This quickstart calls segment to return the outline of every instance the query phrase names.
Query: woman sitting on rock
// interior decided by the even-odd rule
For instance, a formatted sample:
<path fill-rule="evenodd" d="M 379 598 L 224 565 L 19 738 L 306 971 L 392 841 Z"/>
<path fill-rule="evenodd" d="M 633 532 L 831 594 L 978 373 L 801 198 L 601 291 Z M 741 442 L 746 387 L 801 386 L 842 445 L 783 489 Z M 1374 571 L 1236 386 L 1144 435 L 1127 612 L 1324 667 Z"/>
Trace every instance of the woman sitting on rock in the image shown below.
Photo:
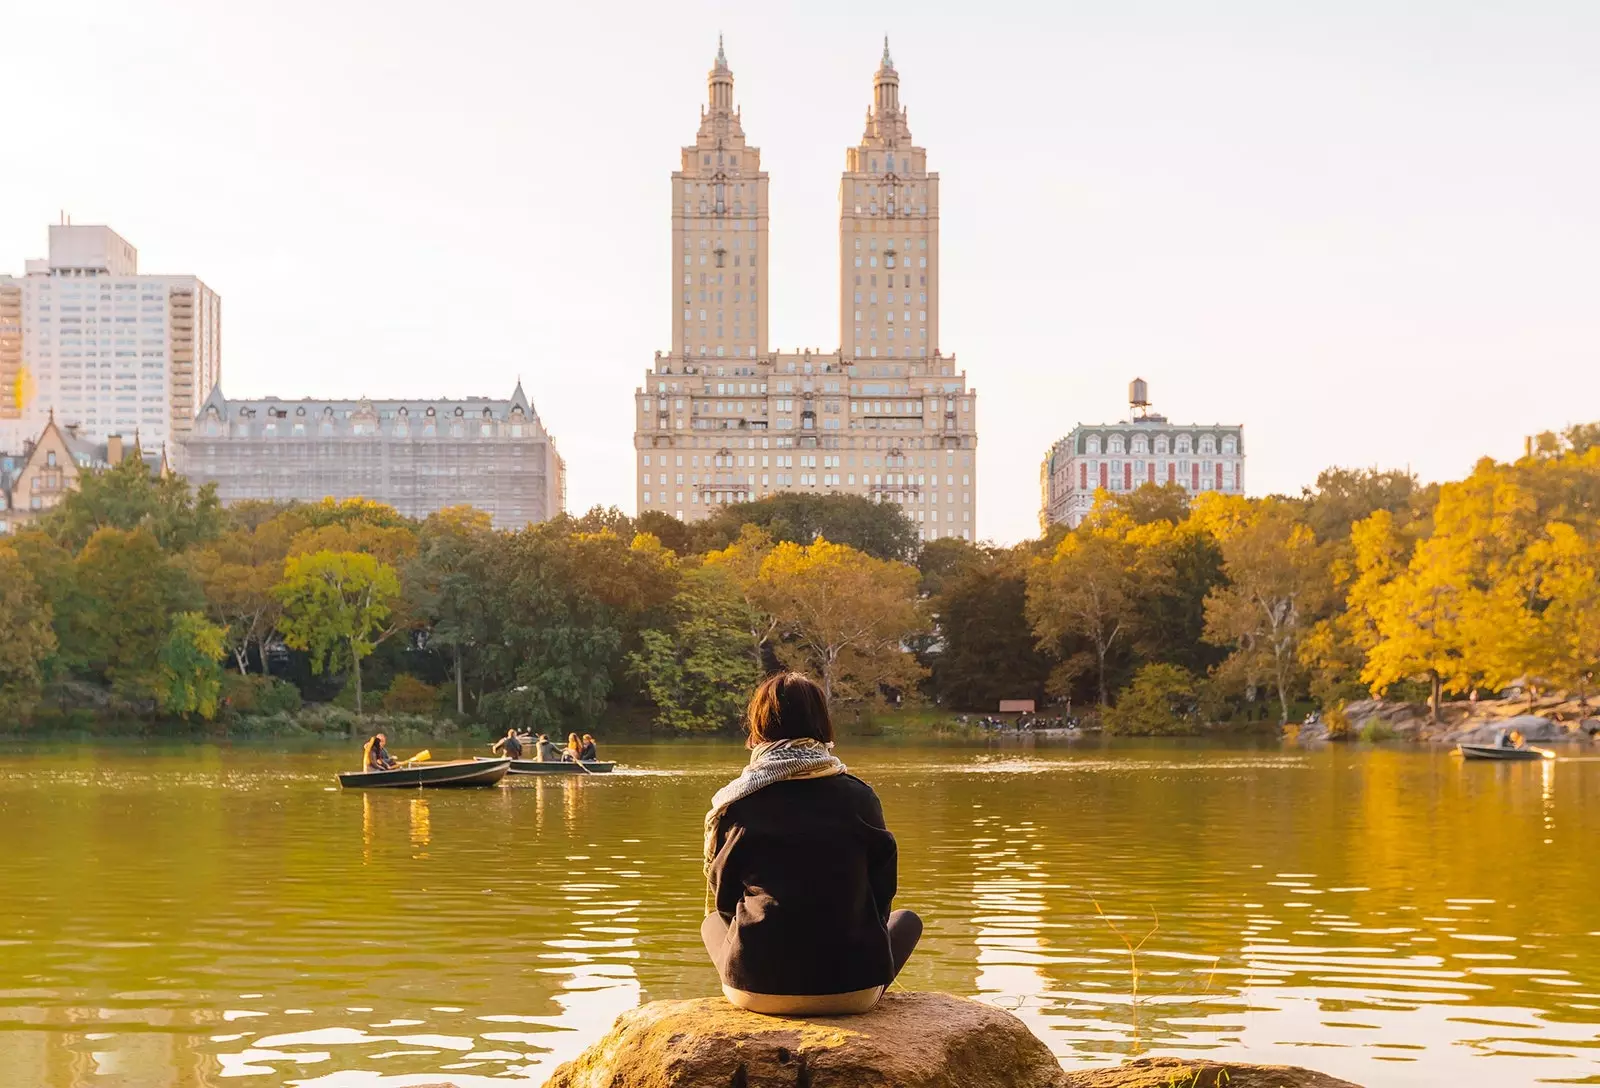
<path fill-rule="evenodd" d="M 908 910 L 890 911 L 897 884 L 897 851 L 875 792 L 832 755 L 833 730 L 825 696 L 818 685 L 797 673 L 771 676 L 757 688 L 747 711 L 749 763 L 740 776 L 717 792 L 705 820 L 705 868 L 714 907 L 701 926 L 702 939 L 720 974 L 724 994 L 736 1007 L 773 1015 L 843 1015 L 870 1011 L 907 961 L 921 934 L 921 919 Z"/>

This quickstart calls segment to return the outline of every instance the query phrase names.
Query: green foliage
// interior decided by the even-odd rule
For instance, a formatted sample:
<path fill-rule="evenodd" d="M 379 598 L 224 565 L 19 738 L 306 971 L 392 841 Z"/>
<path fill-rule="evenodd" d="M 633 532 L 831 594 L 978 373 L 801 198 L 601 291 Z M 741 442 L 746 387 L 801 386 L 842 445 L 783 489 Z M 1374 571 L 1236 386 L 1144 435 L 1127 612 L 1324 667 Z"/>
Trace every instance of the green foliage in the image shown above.
<path fill-rule="evenodd" d="M 13 547 L 0 542 L 0 722 L 7 723 L 29 716 L 43 687 L 45 663 L 55 651 L 57 644 L 51 622 L 52 610 L 26 566 Z"/>
<path fill-rule="evenodd" d="M 1136 673 L 1132 684 L 1120 692 L 1116 704 L 1103 714 L 1104 730 L 1111 735 L 1166 735 L 1195 732 L 1199 724 L 1200 685 L 1192 674 L 1177 666 L 1163 663 L 1143 665 Z"/>
<path fill-rule="evenodd" d="M 774 542 L 808 545 L 819 538 L 842 544 L 881 560 L 908 562 L 915 558 L 919 548 L 916 527 L 894 503 L 878 503 L 865 496 L 842 494 L 814 494 L 782 492 L 757 501 L 724 507 L 697 527 L 703 544 L 709 548 L 724 547 L 736 541 L 745 525 L 754 525 L 766 531 Z"/>
<path fill-rule="evenodd" d="M 640 648 L 629 655 L 630 664 L 657 709 L 657 723 L 680 732 L 731 731 L 737 724 L 750 692 L 763 674 L 759 654 L 753 651 L 749 633 L 752 622 L 749 607 L 731 571 L 723 566 L 709 565 L 690 570 L 673 602 L 674 622 L 669 630 L 645 630 Z"/>
<path fill-rule="evenodd" d="M 112 468 L 84 470 L 79 476 L 79 487 L 40 520 L 40 527 L 72 551 L 80 550 L 99 529 L 146 530 L 164 552 L 175 553 L 218 536 L 225 520 L 213 486 L 207 485 L 196 495 L 182 477 L 153 475 L 141 459 L 131 455 Z"/>
<path fill-rule="evenodd" d="M 953 709 L 996 711 L 1000 699 L 1031 698 L 1042 704 L 1051 666 L 1049 658 L 1039 650 L 1026 616 L 1027 559 L 1019 553 L 1000 553 L 993 558 L 979 556 L 942 580 L 942 591 L 930 602 L 937 616 L 939 636 L 936 652 L 926 654 L 931 666 L 930 687 L 943 705 Z"/>
<path fill-rule="evenodd" d="M 224 629 L 209 622 L 201 612 L 180 612 L 171 617 L 167 638 L 158 654 L 159 704 L 165 712 L 187 718 L 194 714 L 208 721 L 215 717 L 221 688 L 219 660 L 224 654 Z"/>
<path fill-rule="evenodd" d="M 1365 742 L 1372 743 L 1394 740 L 1398 735 L 1389 724 L 1379 719 L 1375 718 L 1367 721 L 1359 731 L 1359 739 Z"/>
<path fill-rule="evenodd" d="M 360 661 L 372 653 L 375 638 L 391 610 L 391 603 L 399 592 L 399 580 L 393 568 L 364 553 L 320 551 L 287 559 L 283 579 L 276 591 L 285 611 L 280 626 L 286 645 L 309 652 L 315 673 L 349 664 L 355 684 L 357 714 L 362 712 Z"/>

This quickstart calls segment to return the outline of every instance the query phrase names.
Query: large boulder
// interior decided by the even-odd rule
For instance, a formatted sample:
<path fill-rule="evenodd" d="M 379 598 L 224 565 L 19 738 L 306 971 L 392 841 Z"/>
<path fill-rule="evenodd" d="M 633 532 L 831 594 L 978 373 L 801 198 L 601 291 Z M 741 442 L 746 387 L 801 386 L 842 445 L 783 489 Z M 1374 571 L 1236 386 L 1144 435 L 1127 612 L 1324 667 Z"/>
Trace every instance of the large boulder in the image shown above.
<path fill-rule="evenodd" d="M 1065 1073 L 1046 1045 L 1011 1014 L 989 1005 L 939 993 L 891 993 L 871 1012 L 857 1016 L 809 1019 L 771 1017 L 736 1009 L 721 998 L 654 1002 L 620 1015 L 610 1032 L 578 1058 L 558 1068 L 545 1088 L 1066 1088 Z"/>
<path fill-rule="evenodd" d="M 1504 731 L 1519 730 L 1529 743 L 1555 743 L 1582 739 L 1582 734 L 1567 724 L 1536 715 L 1520 715 L 1513 717 L 1491 720 L 1473 719 L 1463 723 L 1462 727 L 1448 734 L 1445 739 L 1452 743 L 1494 744 Z"/>
<path fill-rule="evenodd" d="M 1067 1083 L 1071 1088 L 1249 1088 L 1359 1088 L 1350 1082 L 1298 1067 L 1269 1065 L 1255 1065 L 1170 1058 L 1142 1058 L 1114 1067 L 1083 1071 L 1069 1075 Z"/>
<path fill-rule="evenodd" d="M 654 1002 L 620 1015 L 608 1034 L 576 1059 L 556 1069 L 544 1088 L 1174 1088 L 1357 1088 L 1347 1082 L 1297 1068 L 1169 1059 L 1143 1059 L 1110 1068 L 1065 1072 L 1049 1050 L 1019 1019 L 993 1006 L 941 993 L 889 993 L 873 1012 L 849 1017 L 801 1019 L 764 1016 L 736 1009 L 720 998 Z"/>

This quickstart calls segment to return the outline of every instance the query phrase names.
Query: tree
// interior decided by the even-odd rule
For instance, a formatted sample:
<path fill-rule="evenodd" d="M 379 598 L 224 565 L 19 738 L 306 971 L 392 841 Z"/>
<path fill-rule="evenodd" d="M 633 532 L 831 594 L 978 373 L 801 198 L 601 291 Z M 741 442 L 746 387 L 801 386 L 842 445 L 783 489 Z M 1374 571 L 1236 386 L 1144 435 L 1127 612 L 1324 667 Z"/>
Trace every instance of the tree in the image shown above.
<path fill-rule="evenodd" d="M 905 564 L 876 558 L 854 548 L 819 538 L 814 544 L 779 543 L 762 562 L 759 578 L 758 605 L 776 618 L 782 636 L 803 655 L 829 699 L 866 700 L 876 697 L 881 689 L 909 690 L 924 672 L 902 645 L 925 626 L 916 604 L 917 570 Z"/>
<path fill-rule="evenodd" d="M 1303 490 L 1304 520 L 1320 541 L 1335 541 L 1347 538 L 1354 524 L 1381 510 L 1404 520 L 1419 492 L 1417 478 L 1408 472 L 1397 470 L 1335 468 L 1324 469 L 1318 476 L 1315 487 Z"/>
<path fill-rule="evenodd" d="M 629 655 L 630 666 L 657 707 L 659 722 L 675 730 L 704 732 L 730 728 L 738 721 L 745 703 L 763 671 L 760 654 L 752 650 L 748 634 L 752 622 L 749 607 L 731 569 L 720 565 L 702 565 L 688 572 L 673 603 L 677 616 L 670 630 L 644 630 L 640 649 Z"/>
<path fill-rule="evenodd" d="M 990 561 L 970 565 L 945 579 L 942 591 L 930 601 L 938 619 L 937 650 L 926 655 L 931 663 L 931 688 L 948 707 L 993 710 L 1001 699 L 1044 698 L 1051 660 L 1040 650 L 1027 620 L 1027 558 L 1021 553 L 1005 552 Z"/>
<path fill-rule="evenodd" d="M 1167 735 L 1183 732 L 1194 732 L 1197 727 L 1200 701 L 1197 681 L 1193 674 L 1175 665 L 1151 662 L 1138 670 L 1131 685 L 1120 692 L 1115 706 L 1105 713 L 1104 729 L 1110 735 Z"/>
<path fill-rule="evenodd" d="M 163 552 L 154 535 L 143 527 L 130 531 L 109 527 L 96 530 L 72 563 L 71 581 L 56 606 L 56 631 L 63 661 L 76 676 L 106 683 L 130 698 L 156 698 L 159 685 L 157 656 L 168 635 L 170 615 L 197 607 L 201 602 L 192 581 Z"/>
<path fill-rule="evenodd" d="M 1529 656 L 1538 673 L 1554 683 L 1579 692 L 1585 705 L 1596 669 L 1600 667 L 1600 550 L 1594 541 L 1600 526 L 1591 523 L 1587 534 L 1566 522 L 1551 522 L 1544 536 L 1526 551 L 1527 578 L 1535 588 L 1540 606 L 1529 629 Z"/>
<path fill-rule="evenodd" d="M 155 477 L 141 459 L 131 455 L 116 466 L 81 471 L 76 489 L 65 494 L 61 502 L 42 518 L 39 525 L 73 551 L 83 548 L 96 531 L 105 527 L 123 530 L 145 529 L 165 552 L 178 552 L 215 537 L 222 529 L 224 516 L 213 485 L 206 485 L 194 494 L 186 480 L 179 476 Z"/>
<path fill-rule="evenodd" d="M 221 671 L 217 663 L 224 653 L 224 628 L 208 621 L 203 613 L 191 611 L 174 614 L 171 618 L 167 638 L 158 655 L 159 692 L 157 700 L 164 711 L 186 717 L 195 713 L 207 721 L 216 715 L 221 685 Z"/>
<path fill-rule="evenodd" d="M 483 592 L 493 579 L 485 562 L 491 546 L 492 527 L 488 515 L 468 507 L 451 507 L 429 516 L 419 530 L 417 554 L 408 572 L 419 616 L 427 623 L 429 647 L 437 645 L 450 651 L 457 714 L 465 715 L 463 656 L 472 648 L 481 645 L 486 635 L 488 618 Z"/>
<path fill-rule="evenodd" d="M 203 593 L 208 618 L 225 628 L 224 645 L 242 675 L 246 673 L 251 645 L 257 646 L 263 675 L 270 672 L 267 644 L 276 631 L 282 605 L 274 590 L 282 574 L 283 562 L 305 523 L 298 514 L 289 512 L 261 520 L 251 519 L 187 555 L 187 566 Z"/>
<path fill-rule="evenodd" d="M 1318 620 L 1330 593 L 1324 553 L 1309 528 L 1299 521 L 1289 503 L 1269 499 L 1255 505 L 1243 522 L 1220 539 L 1225 583 L 1213 589 L 1205 600 L 1206 639 L 1214 644 L 1231 646 L 1240 663 L 1261 668 L 1272 678 L 1280 706 L 1280 723 L 1288 723 L 1288 692 L 1296 678 L 1299 661 L 1298 646 L 1308 629 Z"/>
<path fill-rule="evenodd" d="M 56 638 L 51 625 L 52 610 L 23 561 L 9 544 L 0 542 L 0 719 L 13 721 L 27 716 L 36 704 L 44 679 L 44 665 L 56 648 Z"/>
<path fill-rule="evenodd" d="M 1040 648 L 1062 659 L 1051 680 L 1053 690 L 1064 691 L 1075 676 L 1092 665 L 1096 671 L 1098 700 L 1102 707 L 1109 705 L 1108 656 L 1132 627 L 1141 580 L 1155 581 L 1166 576 L 1152 556 L 1141 556 L 1138 548 L 1128 540 L 1123 526 L 1097 526 L 1089 523 L 1063 538 L 1052 557 L 1035 563 L 1028 575 L 1026 614 Z M 1089 652 L 1063 656 L 1062 645 L 1071 637 L 1080 637 L 1089 643 Z"/>
<path fill-rule="evenodd" d="M 775 542 L 808 545 L 819 538 L 841 543 L 881 560 L 910 561 L 918 552 L 917 529 L 897 504 L 877 502 L 863 495 L 780 492 L 757 501 L 723 507 L 697 527 L 709 547 L 725 546 L 737 540 L 745 525 L 760 526 Z"/>
<path fill-rule="evenodd" d="M 287 645 L 310 653 L 314 672 L 320 673 L 349 660 L 355 686 L 356 712 L 362 713 L 361 661 L 373 652 L 376 637 L 390 614 L 391 606 L 401 589 L 394 568 L 365 553 L 321 551 L 287 558 L 277 593 L 285 608 L 281 628 Z"/>
<path fill-rule="evenodd" d="M 725 569 L 741 595 L 744 606 L 742 613 L 746 620 L 753 654 L 764 666 L 768 664 L 769 642 L 778 630 L 778 619 L 766 607 L 760 579 L 762 565 L 775 546 L 769 534 L 756 525 L 746 525 L 741 530 L 738 539 L 725 548 L 706 554 L 705 565 Z"/>

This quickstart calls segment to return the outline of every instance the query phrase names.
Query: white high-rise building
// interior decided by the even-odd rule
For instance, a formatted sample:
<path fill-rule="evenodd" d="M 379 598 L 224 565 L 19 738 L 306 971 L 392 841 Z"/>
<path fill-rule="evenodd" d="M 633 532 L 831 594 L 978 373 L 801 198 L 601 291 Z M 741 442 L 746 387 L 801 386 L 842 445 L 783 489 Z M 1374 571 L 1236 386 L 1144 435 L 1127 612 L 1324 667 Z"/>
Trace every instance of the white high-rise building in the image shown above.
<path fill-rule="evenodd" d="M 27 261 L 23 277 L 0 276 L 0 448 L 14 449 L 38 435 L 52 415 L 63 425 L 75 424 L 82 437 L 101 442 L 111 435 L 138 436 L 144 448 L 153 450 L 189 432 L 196 414 L 220 376 L 220 297 L 194 275 L 139 275 L 135 248 L 108 227 L 64 224 L 49 227 L 49 257 Z"/>

